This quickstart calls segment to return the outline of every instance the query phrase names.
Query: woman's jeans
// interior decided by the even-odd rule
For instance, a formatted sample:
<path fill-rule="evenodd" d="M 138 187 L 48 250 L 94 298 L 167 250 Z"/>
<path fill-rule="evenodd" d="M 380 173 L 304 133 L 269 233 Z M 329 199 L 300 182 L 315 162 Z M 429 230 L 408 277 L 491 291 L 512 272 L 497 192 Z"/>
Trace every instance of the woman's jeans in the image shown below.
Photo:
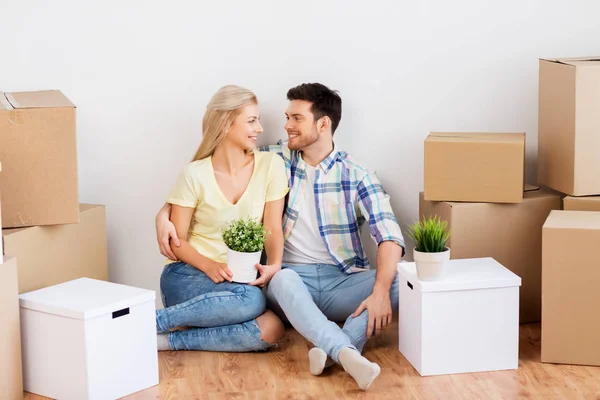
<path fill-rule="evenodd" d="M 158 333 L 167 332 L 175 328 L 189 327 L 189 329 L 168 332 L 168 340 L 171 350 L 195 350 L 233 352 L 242 352 L 264 350 L 272 345 L 261 339 L 261 334 L 256 318 L 265 312 L 266 300 L 262 291 L 256 287 L 231 282 L 215 283 L 203 272 L 183 262 L 176 262 L 166 265 L 161 276 L 160 286 L 164 308 L 156 311 L 156 324 Z"/>

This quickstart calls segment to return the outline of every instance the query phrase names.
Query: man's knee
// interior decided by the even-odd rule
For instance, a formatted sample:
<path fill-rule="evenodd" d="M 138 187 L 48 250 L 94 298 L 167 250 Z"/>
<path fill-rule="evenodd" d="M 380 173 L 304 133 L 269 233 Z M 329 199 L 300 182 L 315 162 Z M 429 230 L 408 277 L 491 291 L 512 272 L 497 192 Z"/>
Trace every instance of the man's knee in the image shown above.
<path fill-rule="evenodd" d="M 269 286 L 273 289 L 278 291 L 278 290 L 284 289 L 288 287 L 297 283 L 297 282 L 301 282 L 301 278 L 299 276 L 294 270 L 286 268 L 276 273 L 270 281 Z"/>
<path fill-rule="evenodd" d="M 261 333 L 261 339 L 266 342 L 270 344 L 274 344 L 283 336 L 284 332 L 284 326 L 281 320 L 280 320 L 272 311 L 268 310 L 256 319 Z"/>

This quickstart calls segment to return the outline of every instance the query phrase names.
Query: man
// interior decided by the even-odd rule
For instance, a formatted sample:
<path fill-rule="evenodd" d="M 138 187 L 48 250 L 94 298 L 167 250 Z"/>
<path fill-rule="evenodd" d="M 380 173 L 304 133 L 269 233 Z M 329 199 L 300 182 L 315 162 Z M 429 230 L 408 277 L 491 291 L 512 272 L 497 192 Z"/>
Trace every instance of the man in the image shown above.
<path fill-rule="evenodd" d="M 316 346 L 309 351 L 310 370 L 313 375 L 319 375 L 327 365 L 327 356 L 340 364 L 354 378 L 361 389 L 366 390 L 381 371 L 379 366 L 363 357 L 361 352 L 368 338 L 377 333 L 391 322 L 392 314 L 398 307 L 398 282 L 395 268 L 405 252 L 404 239 L 389 202 L 389 198 L 373 172 L 364 167 L 346 153 L 334 147 L 333 136 L 341 120 L 342 102 L 337 93 L 319 83 L 303 84 L 289 90 L 286 96 L 290 102 L 286 111 L 288 140 L 260 150 L 277 152 L 284 160 L 287 168 L 290 191 L 283 219 L 283 229 L 285 241 L 282 270 L 274 275 L 266 290 L 269 307 L 291 323 L 296 330 Z M 371 235 L 378 245 L 378 270 L 367 270 L 369 265 L 360 240 L 360 226 L 367 220 Z M 176 235 L 172 235 L 168 220 L 168 209 L 163 208 L 157 217 L 157 228 L 159 244 L 164 255 L 170 256 L 169 233 L 177 246 Z M 345 322 L 342 329 L 334 321 Z"/>

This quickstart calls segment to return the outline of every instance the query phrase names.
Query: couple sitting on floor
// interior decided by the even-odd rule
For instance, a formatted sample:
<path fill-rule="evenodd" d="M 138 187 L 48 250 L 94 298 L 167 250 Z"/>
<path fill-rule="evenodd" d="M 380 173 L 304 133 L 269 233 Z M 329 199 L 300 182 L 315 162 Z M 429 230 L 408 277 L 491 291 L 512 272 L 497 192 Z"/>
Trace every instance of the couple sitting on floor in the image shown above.
<path fill-rule="evenodd" d="M 202 124 L 203 137 L 193 161 L 187 165 L 155 219 L 161 253 L 171 259 L 162 272 L 160 284 L 164 308 L 156 312 L 159 350 L 195 350 L 240 352 L 265 350 L 276 343 L 284 333 L 282 321 L 287 321 L 314 346 L 309 352 L 310 372 L 318 376 L 333 361 L 338 363 L 354 378 L 361 389 L 366 390 L 380 372 L 380 367 L 360 355 L 367 339 L 388 325 L 398 307 L 398 284 L 396 266 L 404 254 L 404 240 L 387 195 L 375 174 L 334 145 L 333 136 L 341 119 L 342 101 L 338 94 L 320 83 L 300 85 L 289 90 L 285 129 L 289 139 L 276 145 L 257 149 L 255 143 L 262 131 L 257 98 L 251 91 L 237 86 L 224 86 L 210 99 Z M 226 262 L 226 246 L 221 236 L 224 226 L 231 220 L 246 217 L 260 219 L 270 233 L 265 242 L 267 265 L 257 265 L 259 278 L 249 284 L 233 283 Z M 358 231 L 365 220 L 378 247 L 378 268 L 370 271 Z M 342 329 L 336 322 L 344 322 Z"/>

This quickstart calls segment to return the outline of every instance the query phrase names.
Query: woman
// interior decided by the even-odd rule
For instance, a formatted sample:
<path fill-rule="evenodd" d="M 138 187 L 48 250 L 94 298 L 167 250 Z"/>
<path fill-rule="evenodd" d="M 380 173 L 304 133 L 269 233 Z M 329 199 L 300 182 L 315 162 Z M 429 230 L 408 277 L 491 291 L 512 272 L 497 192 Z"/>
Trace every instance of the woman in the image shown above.
<path fill-rule="evenodd" d="M 209 101 L 202 125 L 203 138 L 192 162 L 187 166 L 167 199 L 167 207 L 171 206 L 170 219 L 176 229 L 181 246 L 171 248 L 178 261 L 166 264 L 161 276 L 161 291 L 164 308 L 156 312 L 159 350 L 198 350 L 238 352 L 264 350 L 276 343 L 283 333 L 283 324 L 272 312 L 265 309 L 266 301 L 261 289 L 281 267 L 283 249 L 282 218 L 284 198 L 288 191 L 285 167 L 281 158 L 273 153 L 254 151 L 257 136 L 262 133 L 256 96 L 249 90 L 235 86 L 224 86 Z M 226 247 L 221 236 L 224 227 L 230 220 L 247 217 L 261 219 L 269 232 L 265 244 L 269 265 L 257 265 L 261 277 L 248 285 L 233 283 L 226 262 Z"/>

